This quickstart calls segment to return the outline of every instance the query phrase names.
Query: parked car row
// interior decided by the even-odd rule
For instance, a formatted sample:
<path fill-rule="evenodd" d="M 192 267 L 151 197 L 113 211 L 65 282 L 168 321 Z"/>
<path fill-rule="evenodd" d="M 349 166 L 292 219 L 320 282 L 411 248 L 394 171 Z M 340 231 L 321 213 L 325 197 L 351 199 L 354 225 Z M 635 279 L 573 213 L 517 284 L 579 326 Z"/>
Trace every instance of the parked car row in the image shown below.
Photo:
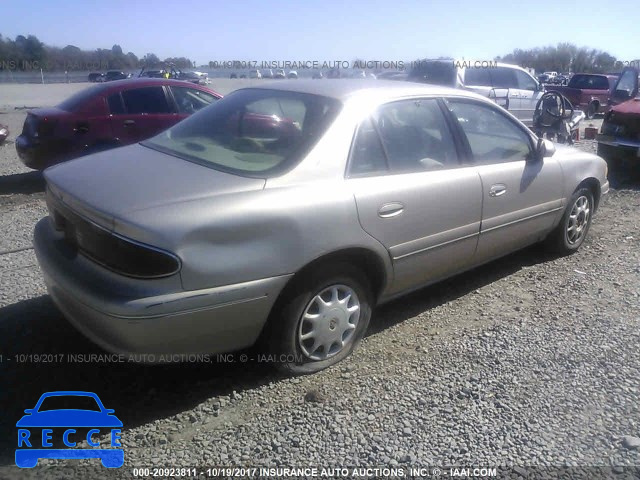
<path fill-rule="evenodd" d="M 537 77 L 538 81 L 543 84 L 560 85 L 566 85 L 571 78 L 572 74 L 570 73 L 558 73 L 554 71 L 549 71 L 541 74 Z"/>
<path fill-rule="evenodd" d="M 190 81 L 191 83 L 206 84 L 208 77 L 207 73 L 197 72 L 189 72 L 172 69 L 143 69 L 137 77 L 154 78 L 167 78 Z M 98 83 L 125 79 L 134 77 L 131 73 L 126 73 L 122 71 L 113 70 L 105 73 L 93 72 L 88 75 L 88 81 L 94 83 Z"/>
<path fill-rule="evenodd" d="M 94 83 L 98 82 L 98 83 L 125 79 L 133 77 L 131 73 L 126 73 L 122 71 L 112 70 L 105 73 L 93 72 L 88 75 L 88 81 Z"/>

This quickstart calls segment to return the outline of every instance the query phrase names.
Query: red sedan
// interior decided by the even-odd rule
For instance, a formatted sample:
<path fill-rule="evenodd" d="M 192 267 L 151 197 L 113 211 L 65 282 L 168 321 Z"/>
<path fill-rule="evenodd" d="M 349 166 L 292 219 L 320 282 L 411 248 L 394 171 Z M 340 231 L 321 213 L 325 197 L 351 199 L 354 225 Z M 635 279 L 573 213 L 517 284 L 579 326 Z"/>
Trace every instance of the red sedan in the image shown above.
<path fill-rule="evenodd" d="M 55 107 L 29 110 L 21 135 L 16 138 L 16 147 L 19 157 L 26 166 L 40 170 L 55 164 L 88 154 L 134 143 L 151 137 L 170 127 L 191 114 L 219 99 L 221 95 L 208 88 L 185 81 L 149 78 L 121 80 L 92 86 L 75 94 Z"/>

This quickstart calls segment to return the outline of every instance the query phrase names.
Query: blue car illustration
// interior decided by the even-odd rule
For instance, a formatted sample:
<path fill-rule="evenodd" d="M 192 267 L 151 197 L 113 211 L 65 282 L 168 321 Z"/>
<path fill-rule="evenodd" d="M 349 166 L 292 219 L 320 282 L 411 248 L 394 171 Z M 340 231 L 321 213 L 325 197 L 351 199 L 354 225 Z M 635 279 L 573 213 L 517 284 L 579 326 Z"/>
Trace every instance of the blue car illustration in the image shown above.
<path fill-rule="evenodd" d="M 18 429 L 18 447 L 15 453 L 15 464 L 21 468 L 34 468 L 40 458 L 69 459 L 77 459 L 100 458 L 103 466 L 109 468 L 120 468 L 124 462 L 124 453 L 119 442 L 122 423 L 114 414 L 114 410 L 105 408 L 97 395 L 91 392 L 73 391 L 58 391 L 43 394 L 34 408 L 25 410 L 26 414 L 15 424 Z M 53 427 L 57 432 L 63 428 L 62 440 L 67 448 L 51 448 L 54 434 Z M 110 448 L 103 448 L 93 437 L 110 432 Z M 85 440 L 94 448 L 79 449 L 75 447 L 77 441 Z M 78 438 L 75 428 L 90 429 L 85 437 Z M 84 408 L 66 408 L 68 403 L 76 405 L 81 404 Z M 64 408 L 50 408 L 64 403 Z M 30 429 L 38 428 L 38 434 Z"/>

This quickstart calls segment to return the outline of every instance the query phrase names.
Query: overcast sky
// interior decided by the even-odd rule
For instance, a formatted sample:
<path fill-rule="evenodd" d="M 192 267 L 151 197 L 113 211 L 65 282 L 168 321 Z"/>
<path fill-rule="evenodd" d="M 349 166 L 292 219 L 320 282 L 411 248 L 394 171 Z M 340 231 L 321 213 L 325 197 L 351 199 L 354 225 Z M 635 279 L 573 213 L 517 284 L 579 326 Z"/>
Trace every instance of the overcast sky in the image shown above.
<path fill-rule="evenodd" d="M 207 1 L 183 0 L 171 2 L 144 0 L 33 0 L 25 1 L 5 0 L 2 4 L 2 22 L 0 33 L 5 37 L 33 34 L 46 44 L 61 47 L 71 44 L 84 49 L 107 48 L 119 43 L 125 53 L 132 50 L 139 58 L 152 51 L 161 58 L 184 56 L 196 61 L 198 65 L 218 60 L 295 61 L 351 61 L 355 59 L 395 61 L 429 57 L 450 56 L 457 58 L 489 59 L 509 53 L 515 48 L 527 48 L 569 42 L 606 51 L 623 61 L 640 58 L 640 12 L 636 1 L 624 0 L 614 3 L 597 0 L 583 0 L 579 2 L 498 0 L 405 1 L 401 0 L 327 0 L 317 1 L 273 0 Z"/>

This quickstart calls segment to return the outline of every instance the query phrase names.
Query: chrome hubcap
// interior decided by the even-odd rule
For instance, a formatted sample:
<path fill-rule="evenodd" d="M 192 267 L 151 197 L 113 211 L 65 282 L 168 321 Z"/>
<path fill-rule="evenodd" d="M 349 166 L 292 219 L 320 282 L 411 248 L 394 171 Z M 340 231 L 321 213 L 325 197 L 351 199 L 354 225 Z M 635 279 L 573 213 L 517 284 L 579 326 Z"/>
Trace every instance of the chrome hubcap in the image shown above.
<path fill-rule="evenodd" d="M 354 333 L 360 318 L 360 305 L 358 297 L 353 289 L 344 285 L 334 285 L 324 289 L 311 300 L 306 307 L 299 324 L 298 335 L 298 344 L 303 354 L 313 361 L 324 360 L 337 354 L 345 348 L 353 339 Z"/>
<path fill-rule="evenodd" d="M 570 213 L 567 228 L 567 239 L 569 244 L 575 244 L 581 241 L 585 234 L 589 219 L 590 211 L 589 199 L 585 196 L 581 196 L 575 202 Z"/>

